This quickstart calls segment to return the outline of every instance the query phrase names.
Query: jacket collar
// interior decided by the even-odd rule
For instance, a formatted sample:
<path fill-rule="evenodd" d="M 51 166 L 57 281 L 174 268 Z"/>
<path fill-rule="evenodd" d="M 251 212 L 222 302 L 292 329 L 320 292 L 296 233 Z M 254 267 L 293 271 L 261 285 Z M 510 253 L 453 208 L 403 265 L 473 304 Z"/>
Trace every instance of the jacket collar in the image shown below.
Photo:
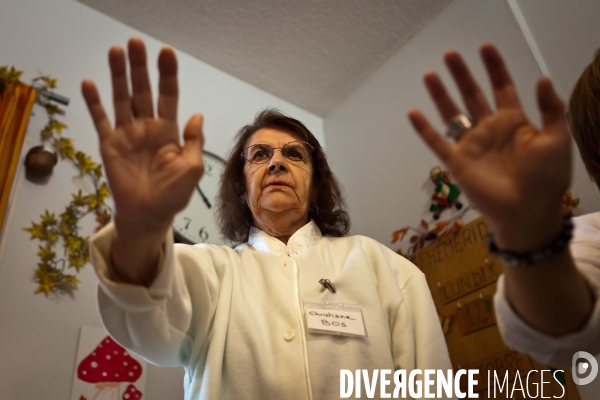
<path fill-rule="evenodd" d="M 279 255 L 297 256 L 301 254 L 309 248 L 317 244 L 322 237 L 322 233 L 314 221 L 312 220 L 305 225 L 293 234 L 288 241 L 287 245 L 278 239 L 269 235 L 256 227 L 252 227 L 250 233 L 248 242 L 255 250 L 267 252 Z"/>

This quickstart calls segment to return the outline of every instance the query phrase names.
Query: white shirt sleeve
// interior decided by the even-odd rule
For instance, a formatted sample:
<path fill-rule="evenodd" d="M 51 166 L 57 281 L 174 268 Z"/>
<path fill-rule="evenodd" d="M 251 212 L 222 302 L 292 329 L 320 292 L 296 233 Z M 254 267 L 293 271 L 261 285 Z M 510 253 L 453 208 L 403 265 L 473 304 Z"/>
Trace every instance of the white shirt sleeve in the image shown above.
<path fill-rule="evenodd" d="M 204 260 L 195 253 L 201 253 L 192 246 L 174 246 L 171 234 L 166 237 L 163 257 L 158 275 L 150 287 L 141 286 L 113 281 L 110 273 L 111 245 L 115 226 L 111 224 L 99 232 L 93 239 L 90 246 L 92 263 L 99 278 L 98 301 L 100 315 L 105 328 L 116 341 L 126 348 L 155 364 L 171 366 L 185 365 L 192 339 L 187 332 L 190 326 L 192 317 L 192 306 L 187 284 L 192 279 L 201 289 L 203 285 L 207 289 L 197 291 L 206 297 L 193 306 L 202 308 L 197 314 L 205 316 L 207 322 L 199 325 L 207 327 L 205 335 L 198 333 L 197 340 L 208 334 L 208 322 L 214 312 L 217 287 L 217 281 L 208 274 L 198 273 L 199 268 L 196 264 L 203 261 L 210 265 L 209 260 Z M 194 252 L 193 257 L 188 256 L 188 252 Z"/>
<path fill-rule="evenodd" d="M 596 225 L 599 212 L 581 217 L 575 219 L 576 230 L 571 246 L 571 251 L 577 267 L 588 283 L 595 298 L 592 313 L 584 327 L 576 332 L 557 337 L 549 336 L 529 326 L 512 308 L 506 299 L 504 277 L 500 276 L 498 280 L 497 290 L 494 298 L 496 315 L 499 330 L 506 344 L 516 350 L 530 354 L 536 360 L 541 363 L 557 367 L 567 367 L 571 365 L 573 355 L 578 351 L 585 351 L 595 355 L 600 353 L 600 231 Z"/>

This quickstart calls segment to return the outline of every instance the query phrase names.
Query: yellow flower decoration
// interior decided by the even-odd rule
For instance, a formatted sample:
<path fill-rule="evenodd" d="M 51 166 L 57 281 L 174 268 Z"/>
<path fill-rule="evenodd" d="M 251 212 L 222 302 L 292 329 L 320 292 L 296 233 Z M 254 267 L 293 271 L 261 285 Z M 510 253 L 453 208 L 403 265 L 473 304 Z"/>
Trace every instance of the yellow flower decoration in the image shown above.
<path fill-rule="evenodd" d="M 55 104 L 47 103 L 45 107 L 49 121 L 41 131 L 41 141 L 50 145 L 63 160 L 70 160 L 78 171 L 78 176 L 89 181 L 94 188 L 94 192 L 86 195 L 80 190 L 73 194 L 70 202 L 58 217 L 47 210 L 41 216 L 41 222 L 32 222 L 31 226 L 22 229 L 31 234 L 30 238 L 42 241 L 38 253 L 40 260 L 34 273 L 34 279 L 37 285 L 34 293 L 57 293 L 61 294 L 78 288 L 79 281 L 75 275 L 65 273 L 72 268 L 77 272 L 89 262 L 89 237 L 81 234 L 79 224 L 80 219 L 91 213 L 95 214 L 97 224 L 96 231 L 111 221 L 111 213 L 104 201 L 111 196 L 106 183 L 102 181 L 102 165 L 83 152 L 76 150 L 72 139 L 61 136 L 67 127 L 65 123 L 57 119 L 57 115 L 64 115 L 64 110 Z M 33 80 L 33 87 L 39 90 L 50 91 L 56 88 L 57 80 L 46 76 L 41 76 Z M 20 72 L 0 66 L 0 80 L 19 79 Z M 63 248 L 62 252 L 54 251 L 59 239 Z M 58 253 L 64 256 L 59 257 Z"/>

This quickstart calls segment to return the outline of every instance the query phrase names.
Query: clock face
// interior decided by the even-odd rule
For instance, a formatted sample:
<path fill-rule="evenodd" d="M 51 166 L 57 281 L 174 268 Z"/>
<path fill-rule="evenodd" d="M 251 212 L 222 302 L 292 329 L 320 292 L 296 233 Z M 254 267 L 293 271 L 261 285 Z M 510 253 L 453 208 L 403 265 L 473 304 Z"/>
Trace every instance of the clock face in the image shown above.
<path fill-rule="evenodd" d="M 203 155 L 205 167 L 204 175 L 198 184 L 186 208 L 176 215 L 173 224 L 176 242 L 192 244 L 201 243 L 208 243 L 220 245 L 229 244 L 222 237 L 216 225 L 214 215 L 216 197 L 219 183 L 224 167 L 225 162 L 219 157 L 207 151 L 203 151 Z"/>

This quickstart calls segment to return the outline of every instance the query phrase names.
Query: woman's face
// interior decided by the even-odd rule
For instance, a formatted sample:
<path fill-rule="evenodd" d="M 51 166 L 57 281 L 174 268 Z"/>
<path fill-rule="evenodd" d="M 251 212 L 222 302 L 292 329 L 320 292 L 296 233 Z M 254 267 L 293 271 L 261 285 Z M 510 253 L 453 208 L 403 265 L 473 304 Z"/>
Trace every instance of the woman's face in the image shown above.
<path fill-rule="evenodd" d="M 271 159 L 266 163 L 258 165 L 246 162 L 243 170 L 245 178 L 246 195 L 246 201 L 255 219 L 261 220 L 266 214 L 273 218 L 272 212 L 276 213 L 289 212 L 307 221 L 311 195 L 313 167 L 310 157 L 302 161 L 292 161 L 283 156 L 282 152 L 276 149 Z M 267 144 L 274 148 L 278 148 L 290 142 L 302 140 L 299 136 L 280 130 L 269 128 L 258 129 L 247 141 L 244 148 L 257 144 Z"/>

